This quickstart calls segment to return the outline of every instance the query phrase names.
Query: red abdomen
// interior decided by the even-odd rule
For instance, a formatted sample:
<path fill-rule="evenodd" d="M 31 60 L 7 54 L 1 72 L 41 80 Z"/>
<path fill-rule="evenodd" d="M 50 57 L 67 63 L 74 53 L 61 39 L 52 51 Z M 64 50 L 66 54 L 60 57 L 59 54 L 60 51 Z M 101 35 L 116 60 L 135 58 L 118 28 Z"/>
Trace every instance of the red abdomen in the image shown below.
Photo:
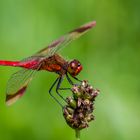
<path fill-rule="evenodd" d="M 7 66 L 18 66 L 20 62 L 18 61 L 12 61 L 0 60 L 0 65 Z"/>

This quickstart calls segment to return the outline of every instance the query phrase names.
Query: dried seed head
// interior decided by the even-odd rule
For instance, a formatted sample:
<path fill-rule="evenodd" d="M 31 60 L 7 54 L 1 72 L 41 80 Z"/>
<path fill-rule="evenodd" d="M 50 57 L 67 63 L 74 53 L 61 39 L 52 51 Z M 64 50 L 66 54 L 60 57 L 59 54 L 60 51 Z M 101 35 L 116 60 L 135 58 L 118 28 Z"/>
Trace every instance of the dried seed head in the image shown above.
<path fill-rule="evenodd" d="M 77 105 L 76 106 L 76 101 L 71 97 L 67 97 L 66 100 L 69 106 L 70 106 L 75 109 Z"/>
<path fill-rule="evenodd" d="M 93 117 L 92 113 L 94 109 L 94 105 L 93 102 L 94 102 L 96 97 L 99 93 L 99 90 L 95 89 L 90 85 L 89 85 L 88 81 L 84 80 L 83 80 L 80 85 L 75 85 L 72 87 L 73 97 L 68 97 L 66 100 L 68 104 L 64 107 L 63 112 L 64 117 L 68 125 L 74 129 L 80 129 L 78 130 L 85 128 L 89 126 L 89 124 L 88 123 L 93 120 L 94 120 L 94 115 Z"/>

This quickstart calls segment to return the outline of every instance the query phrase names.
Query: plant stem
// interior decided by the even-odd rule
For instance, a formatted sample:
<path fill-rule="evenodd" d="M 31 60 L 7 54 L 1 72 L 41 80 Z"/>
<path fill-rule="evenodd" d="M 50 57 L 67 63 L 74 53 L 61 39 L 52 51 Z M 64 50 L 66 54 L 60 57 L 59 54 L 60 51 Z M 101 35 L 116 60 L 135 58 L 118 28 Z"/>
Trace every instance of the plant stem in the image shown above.
<path fill-rule="evenodd" d="M 76 129 L 75 128 L 76 140 L 80 140 L 80 130 Z"/>

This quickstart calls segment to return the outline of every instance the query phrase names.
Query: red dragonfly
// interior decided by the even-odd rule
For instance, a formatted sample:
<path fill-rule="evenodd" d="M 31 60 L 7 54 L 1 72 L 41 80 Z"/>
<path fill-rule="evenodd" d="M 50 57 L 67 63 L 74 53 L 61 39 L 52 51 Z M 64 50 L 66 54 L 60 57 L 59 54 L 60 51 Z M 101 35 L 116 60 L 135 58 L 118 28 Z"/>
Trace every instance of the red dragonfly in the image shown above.
<path fill-rule="evenodd" d="M 50 95 L 61 105 L 58 101 L 52 94 L 51 92 L 54 86 L 57 84 L 56 89 L 56 91 L 60 97 L 64 99 L 59 93 L 58 90 L 60 89 L 60 85 L 64 76 L 66 76 L 66 77 L 70 84 L 74 84 L 73 83 L 69 77 L 68 74 L 77 80 L 78 80 L 76 77 L 80 72 L 82 70 L 82 66 L 79 61 L 75 59 L 71 61 L 67 61 L 61 56 L 57 53 L 61 48 L 67 46 L 69 43 L 78 38 L 89 30 L 96 25 L 96 21 L 92 21 L 79 27 L 79 28 L 73 30 L 65 35 L 54 41 L 46 47 L 35 54 L 31 56 L 20 61 L 12 61 L 0 60 L 0 65 L 6 66 L 21 67 L 22 67 L 22 70 L 20 70 L 13 74 L 9 80 L 7 84 L 6 95 L 6 103 L 7 105 L 11 105 L 13 103 L 23 95 L 26 90 L 29 83 L 30 82 L 37 71 L 44 70 L 57 73 L 59 75 L 51 87 L 49 91 Z"/>

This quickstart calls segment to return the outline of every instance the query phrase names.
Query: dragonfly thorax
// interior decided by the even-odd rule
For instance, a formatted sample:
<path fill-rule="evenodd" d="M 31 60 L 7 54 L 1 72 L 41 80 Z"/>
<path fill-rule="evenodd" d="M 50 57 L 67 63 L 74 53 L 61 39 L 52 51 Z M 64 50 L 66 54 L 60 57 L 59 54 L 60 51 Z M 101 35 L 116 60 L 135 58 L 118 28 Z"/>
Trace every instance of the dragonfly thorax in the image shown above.
<path fill-rule="evenodd" d="M 67 70 L 70 75 L 74 77 L 79 74 L 82 69 L 82 65 L 81 64 L 78 60 L 74 59 L 75 60 L 70 61 L 68 65 L 68 69 Z"/>

